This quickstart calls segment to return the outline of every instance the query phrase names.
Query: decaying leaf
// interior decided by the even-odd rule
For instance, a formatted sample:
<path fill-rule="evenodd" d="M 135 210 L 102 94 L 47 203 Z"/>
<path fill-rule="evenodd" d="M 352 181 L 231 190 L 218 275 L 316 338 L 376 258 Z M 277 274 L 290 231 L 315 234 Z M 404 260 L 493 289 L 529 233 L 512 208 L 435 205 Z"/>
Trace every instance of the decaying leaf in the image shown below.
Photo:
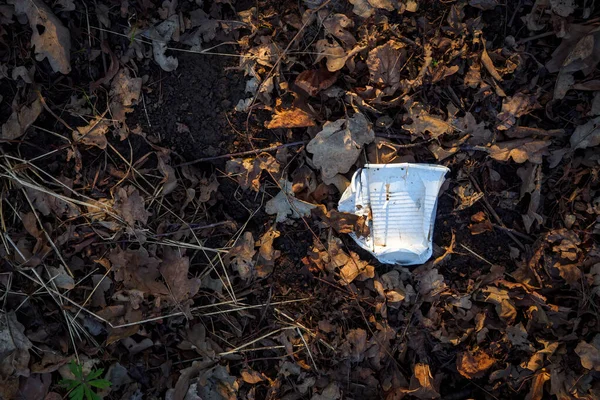
<path fill-rule="evenodd" d="M 307 151 L 313 154 L 313 161 L 314 165 L 321 169 L 324 178 L 331 178 L 340 173 L 344 173 L 348 172 L 357 159 L 363 146 L 374 140 L 374 132 L 369 123 L 363 114 L 358 113 L 348 119 L 343 118 L 333 122 L 324 123 L 323 130 L 316 135 L 307 145 Z"/>
<path fill-rule="evenodd" d="M 113 119 L 114 119 L 120 122 L 125 122 L 126 114 L 132 112 L 133 110 L 132 106 L 136 105 L 139 101 L 142 84 L 142 78 L 132 78 L 128 69 L 122 68 L 117 74 L 113 80 L 111 86 L 110 94 L 111 99 L 110 103 L 110 107 Z"/>
<path fill-rule="evenodd" d="M 273 270 L 275 260 L 279 258 L 281 254 L 280 250 L 275 250 L 273 246 L 274 240 L 280 236 L 280 232 L 271 227 L 260 239 L 256 244 L 259 248 L 259 254 L 255 266 L 258 278 L 263 278 L 269 275 Z"/>
<path fill-rule="evenodd" d="M 69 31 L 53 13 L 51 9 L 45 4 L 43 0 L 11 0 L 8 2 L 14 4 L 16 15 L 26 15 L 32 30 L 31 46 L 35 47 L 36 59 L 40 61 L 47 58 L 52 68 L 55 72 L 60 72 L 65 75 L 71 72 L 70 57 L 71 44 Z"/>
<path fill-rule="evenodd" d="M 591 344 L 584 341 L 579 342 L 579 343 L 575 349 L 576 354 L 580 357 L 580 360 L 583 367 L 590 370 L 600 371 L 600 334 L 596 334 Z"/>
<path fill-rule="evenodd" d="M 457 356 L 456 365 L 460 374 L 469 379 L 479 378 L 483 376 L 488 369 L 495 363 L 495 360 L 482 350 L 478 350 L 473 352 L 469 351 L 463 352 Z"/>
<path fill-rule="evenodd" d="M 160 265 L 159 270 L 165 281 L 169 290 L 176 302 L 183 302 L 192 298 L 199 290 L 201 284 L 201 280 L 197 278 L 188 278 L 188 274 L 190 263 L 189 258 L 178 253 L 178 251 L 174 250 L 169 247 L 165 247 L 162 262 Z"/>
<path fill-rule="evenodd" d="M 526 166 L 518 169 L 517 174 L 523 182 L 520 190 L 521 200 L 528 193 L 530 197 L 527 213 L 522 216 L 526 231 L 529 233 L 534 221 L 541 225 L 543 222 L 543 217 L 537 212 L 540 206 L 541 200 L 542 170 L 541 165 L 537 165 L 529 163 Z"/>
<path fill-rule="evenodd" d="M 326 63 L 327 69 L 331 72 L 335 72 L 340 70 L 344 67 L 347 58 L 347 54 L 345 50 L 336 42 L 332 43 L 325 39 L 320 39 L 315 45 L 318 55 L 315 62 L 319 62 L 321 59 L 326 58 Z"/>
<path fill-rule="evenodd" d="M 260 382 L 264 380 L 264 378 L 263 374 L 251 369 L 245 369 L 240 372 L 241 376 L 244 381 L 245 382 L 251 384 L 255 384 Z"/>
<path fill-rule="evenodd" d="M 160 274 L 159 270 L 160 260 L 149 255 L 148 251 L 141 246 L 138 250 L 133 250 L 129 249 L 123 250 L 116 248 L 110 252 L 108 258 L 112 264 L 115 281 L 122 282 L 126 289 L 135 289 L 147 294 L 151 294 L 154 296 L 166 296 L 170 293 L 163 283 L 158 281 Z"/>
<path fill-rule="evenodd" d="M 396 89 L 400 82 L 400 71 L 406 61 L 406 51 L 403 43 L 391 40 L 386 43 L 370 51 L 367 60 L 367 64 L 369 69 L 371 80 L 377 84 L 386 87 L 392 88 L 388 94 Z"/>
<path fill-rule="evenodd" d="M 225 257 L 225 263 L 230 265 L 234 271 L 237 271 L 240 277 L 246 281 L 250 281 L 255 275 L 254 263 L 253 258 L 256 253 L 255 246 L 255 242 L 251 232 L 245 232 L 236 242 Z"/>
<path fill-rule="evenodd" d="M 440 117 L 429 114 L 421 104 L 417 102 L 413 102 L 406 106 L 408 111 L 406 117 L 411 119 L 413 123 L 407 124 L 403 124 L 403 128 L 407 130 L 416 136 L 425 136 L 426 133 L 430 133 L 431 137 L 436 138 L 442 135 L 453 131 L 453 126 Z"/>
<path fill-rule="evenodd" d="M 544 395 L 544 388 L 545 382 L 547 382 L 551 377 L 549 373 L 545 371 L 541 371 L 536 373 L 532 381 L 530 390 L 525 399 L 526 400 L 542 400 Z"/>
<path fill-rule="evenodd" d="M 15 312 L 4 312 L 0 313 L 0 380 L 7 380 L 12 377 L 29 376 L 29 365 L 30 357 L 29 350 L 34 346 L 25 335 L 25 328 L 17 319 Z"/>
<path fill-rule="evenodd" d="M 334 84 L 338 76 L 338 72 L 331 72 L 325 67 L 322 66 L 318 69 L 307 70 L 300 73 L 296 78 L 294 83 L 296 87 L 311 96 L 316 96 L 319 92 L 328 88 Z"/>
<path fill-rule="evenodd" d="M 308 113 L 299 108 L 295 107 L 287 110 L 276 110 L 272 120 L 266 124 L 267 129 L 288 128 L 295 128 L 315 126 L 315 122 Z"/>
<path fill-rule="evenodd" d="M 107 119 L 97 115 L 88 125 L 76 128 L 78 129 L 72 132 L 72 138 L 77 142 L 84 143 L 82 144 L 95 146 L 101 149 L 106 149 L 108 142 L 106 135 L 110 128 L 110 123 Z"/>
<path fill-rule="evenodd" d="M 440 398 L 439 389 L 437 386 L 431 373 L 430 366 L 424 363 L 418 363 L 414 366 L 413 375 L 411 378 L 409 388 L 406 392 L 422 400 L 428 400 Z"/>
<path fill-rule="evenodd" d="M 542 157 L 549 154 L 548 149 L 551 143 L 550 141 L 528 138 L 526 139 L 518 139 L 494 144 L 489 149 L 489 153 L 492 158 L 499 161 L 508 161 L 510 157 L 516 162 L 520 164 L 529 161 L 535 164 L 542 164 Z"/>
<path fill-rule="evenodd" d="M 260 178 L 263 170 L 278 177 L 280 169 L 280 165 L 274 157 L 268 154 L 261 154 L 255 158 L 237 159 L 233 159 L 226 162 L 226 172 L 232 175 L 236 178 L 242 189 L 246 189 L 250 188 L 253 190 L 258 191 L 260 187 Z"/>
<path fill-rule="evenodd" d="M 600 145 L 600 116 L 590 120 L 586 123 L 582 125 L 577 126 L 570 139 L 571 148 L 575 149 L 593 147 Z"/>
<path fill-rule="evenodd" d="M 169 72 L 175 70 L 178 66 L 178 59 L 172 56 L 168 56 L 164 53 L 167 51 L 168 43 L 176 32 L 179 30 L 179 19 L 178 15 L 173 15 L 156 26 L 150 29 L 150 38 L 152 39 L 152 43 L 154 59 L 160 66 L 163 70 Z"/>
<path fill-rule="evenodd" d="M 359 237 L 368 237 L 370 230 L 365 216 L 359 216 L 355 214 L 348 213 L 331 210 L 326 213 L 325 214 L 322 208 L 318 207 L 314 211 L 326 225 L 332 227 L 337 233 L 354 233 Z"/>
<path fill-rule="evenodd" d="M 367 345 L 367 332 L 363 329 L 359 328 L 350 330 L 345 336 L 346 340 L 342 345 L 341 352 L 343 356 L 349 358 L 351 362 L 359 362 L 363 360 L 365 356 L 365 352 Z"/>
<path fill-rule="evenodd" d="M 267 202 L 265 206 L 265 212 L 270 215 L 277 215 L 276 222 L 283 222 L 291 218 L 296 219 L 301 217 L 305 217 L 310 215 L 312 209 L 316 207 L 315 205 L 295 198 L 292 188 L 292 183 L 284 179 L 279 182 L 282 189 L 275 197 Z"/>
<path fill-rule="evenodd" d="M 497 314 L 509 324 L 512 324 L 516 318 L 517 312 L 513 302 L 510 297 L 508 291 L 493 286 L 489 286 L 483 290 L 485 297 L 485 301 L 494 304 Z"/>
<path fill-rule="evenodd" d="M 142 226 L 146 225 L 150 214 L 145 208 L 144 200 L 140 195 L 138 189 L 132 185 L 124 187 L 119 187 L 115 194 L 115 202 L 114 207 L 117 212 L 130 227 L 134 227 L 136 222 L 140 222 Z"/>
<path fill-rule="evenodd" d="M 354 26 L 354 21 L 343 14 L 339 13 L 337 14 L 332 14 L 326 17 L 323 21 L 323 26 L 327 32 L 331 34 L 340 40 L 348 47 L 353 47 L 356 43 L 356 39 L 352 35 L 347 29 Z"/>
<path fill-rule="evenodd" d="M 502 130 L 508 130 L 516 124 L 517 118 L 527 114 L 536 109 L 540 108 L 540 106 L 537 102 L 537 94 L 529 95 L 521 92 L 511 97 L 508 97 L 503 100 L 502 108 L 501 112 L 497 115 L 497 119 L 500 121 L 497 126 L 497 129 Z"/>
<path fill-rule="evenodd" d="M 13 140 L 21 137 L 32 124 L 33 124 L 40 114 L 42 110 L 42 104 L 40 98 L 38 97 L 29 104 L 20 105 L 18 104 L 19 96 L 15 96 L 13 103 L 13 111 L 9 118 L 2 126 L 2 139 L 9 140 Z"/>

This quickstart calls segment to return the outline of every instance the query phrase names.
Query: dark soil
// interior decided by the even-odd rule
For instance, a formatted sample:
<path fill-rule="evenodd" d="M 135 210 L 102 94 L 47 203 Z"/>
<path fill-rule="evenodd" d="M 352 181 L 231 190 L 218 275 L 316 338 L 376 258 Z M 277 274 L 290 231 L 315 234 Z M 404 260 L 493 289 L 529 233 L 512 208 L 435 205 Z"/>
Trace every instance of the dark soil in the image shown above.
<path fill-rule="evenodd" d="M 146 86 L 149 92 L 145 95 L 146 107 L 137 107 L 129 120 L 130 127 L 134 127 L 139 124 L 144 132 L 161 140 L 162 144 L 169 146 L 185 159 L 189 160 L 226 154 L 231 150 L 234 141 L 238 138 L 230 117 L 231 111 L 244 95 L 245 81 L 242 73 L 236 70 L 236 58 L 225 56 L 181 53 L 177 55 L 179 66 L 174 73 L 165 73 L 159 69 L 148 71 L 150 78 Z"/>

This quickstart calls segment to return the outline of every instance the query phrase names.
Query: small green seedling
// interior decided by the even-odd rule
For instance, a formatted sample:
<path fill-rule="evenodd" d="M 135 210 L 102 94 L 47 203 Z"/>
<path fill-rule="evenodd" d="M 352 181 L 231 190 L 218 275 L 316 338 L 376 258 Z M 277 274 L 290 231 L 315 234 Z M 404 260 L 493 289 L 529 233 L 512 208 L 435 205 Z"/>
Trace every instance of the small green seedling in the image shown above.
<path fill-rule="evenodd" d="M 92 388 L 96 388 L 103 389 L 111 386 L 111 382 L 105 379 L 97 379 L 104 371 L 102 368 L 97 370 L 92 370 L 88 375 L 84 376 L 82 366 L 73 360 L 67 365 L 76 379 L 64 379 L 60 381 L 60 384 L 66 387 L 69 391 L 69 399 L 74 400 L 101 400 L 100 396 L 95 393 Z"/>

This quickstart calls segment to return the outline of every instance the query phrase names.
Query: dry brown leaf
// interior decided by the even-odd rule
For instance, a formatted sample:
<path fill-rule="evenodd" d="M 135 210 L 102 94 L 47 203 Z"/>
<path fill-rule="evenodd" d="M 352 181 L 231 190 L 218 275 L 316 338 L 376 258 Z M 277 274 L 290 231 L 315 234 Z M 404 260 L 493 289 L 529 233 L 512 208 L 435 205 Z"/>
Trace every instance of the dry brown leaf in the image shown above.
<path fill-rule="evenodd" d="M 453 126 L 439 117 L 429 114 L 421 104 L 417 102 L 412 102 L 406 106 L 408 111 L 409 112 L 405 115 L 413 121 L 409 124 L 403 124 L 403 128 L 415 135 L 424 136 L 427 131 L 434 139 L 442 135 L 453 131 Z"/>
<path fill-rule="evenodd" d="M 403 43 L 391 40 L 383 45 L 377 47 L 370 51 L 367 60 L 367 65 L 369 69 L 371 80 L 381 86 L 392 88 L 387 94 L 391 94 L 399 86 L 400 80 L 400 71 L 406 61 L 406 52 L 404 49 L 405 45 Z"/>
<path fill-rule="evenodd" d="M 26 377 L 30 375 L 29 366 L 30 357 L 29 350 L 34 346 L 25 334 L 25 327 L 18 321 L 14 311 L 0 313 L 0 379 L 4 380 L 9 378 L 22 376 Z"/>
<path fill-rule="evenodd" d="M 315 122 L 309 114 L 301 109 L 296 107 L 286 110 L 275 110 L 275 114 L 272 119 L 266 125 L 267 129 L 288 128 L 295 128 L 315 126 Z"/>
<path fill-rule="evenodd" d="M 100 148 L 101 149 L 106 149 L 108 142 L 106 135 L 110 127 L 110 122 L 106 119 L 100 116 L 96 116 L 87 126 L 77 127 L 77 131 L 72 131 L 73 140 L 80 142 L 86 145 L 92 145 Z"/>
<path fill-rule="evenodd" d="M 145 209 L 145 205 L 143 197 L 141 197 L 137 188 L 131 184 L 125 187 L 119 187 L 116 192 L 115 195 L 114 209 L 130 227 L 134 227 L 136 222 L 140 222 L 142 226 L 146 225 L 151 214 Z"/>
<path fill-rule="evenodd" d="M 125 68 L 120 70 L 112 81 L 110 93 L 110 108 L 112 116 L 112 119 L 123 123 L 125 122 L 126 114 L 132 112 L 133 110 L 132 106 L 136 105 L 140 98 L 142 83 L 142 78 L 132 78 L 128 69 Z M 123 141 L 124 137 L 121 138 Z"/>
<path fill-rule="evenodd" d="M 567 17 L 574 12 L 576 6 L 575 4 L 575 0 L 549 0 L 551 7 L 553 12 L 563 17 Z"/>
<path fill-rule="evenodd" d="M 481 58 L 481 62 L 491 76 L 497 81 L 502 81 L 502 78 L 496 69 L 485 47 L 485 41 L 484 44 L 482 51 Z"/>
<path fill-rule="evenodd" d="M 338 282 L 343 285 L 347 285 L 354 281 L 354 280 L 363 281 L 374 277 L 375 268 L 366 261 L 361 260 L 359 255 L 351 251 L 349 256 L 346 258 L 345 263 L 340 269 L 341 280 Z M 341 257 L 337 257 L 335 262 L 339 262 Z"/>
<path fill-rule="evenodd" d="M 359 328 L 357 329 L 353 329 L 347 332 L 344 343 L 341 346 L 341 353 L 343 357 L 348 358 L 352 362 L 360 362 L 364 360 L 365 354 L 367 347 L 367 332 L 363 329 Z"/>
<path fill-rule="evenodd" d="M 337 14 L 333 14 L 326 16 L 322 23 L 326 31 L 340 40 L 345 44 L 347 48 L 353 47 L 356 43 L 356 39 L 352 35 L 347 29 L 354 26 L 354 22 L 344 14 L 339 13 Z M 326 13 L 329 11 L 322 10 Z"/>
<path fill-rule="evenodd" d="M 493 140 L 493 133 L 485 127 L 485 123 L 483 121 L 478 124 L 472 113 L 469 112 L 463 117 L 458 118 L 453 121 L 453 125 L 464 135 L 469 135 L 468 143 L 474 145 L 487 145 Z"/>
<path fill-rule="evenodd" d="M 428 400 L 440 398 L 439 390 L 436 386 L 436 383 L 433 378 L 429 365 L 424 363 L 418 363 L 414 366 L 413 375 L 411 378 L 409 388 L 406 392 L 422 400 Z"/>
<path fill-rule="evenodd" d="M 373 15 L 374 11 L 375 13 L 375 8 L 366 0 L 349 0 L 350 3 L 354 6 L 353 8 L 353 12 L 357 15 L 363 18 L 368 18 Z"/>
<path fill-rule="evenodd" d="M 331 210 L 326 213 L 325 214 L 323 209 L 319 207 L 313 211 L 326 225 L 333 228 L 339 233 L 354 233 L 359 237 L 366 237 L 369 235 L 370 231 L 367 220 L 364 216 L 359 216 L 351 213 L 339 212 L 335 210 Z"/>
<path fill-rule="evenodd" d="M 122 250 L 118 248 L 113 249 L 108 257 L 112 265 L 115 281 L 122 282 L 125 288 L 130 289 L 135 289 L 147 294 L 155 296 L 167 296 L 169 292 L 165 285 L 158 281 L 160 275 L 159 268 L 160 260 L 150 256 L 146 249 L 141 247 L 137 250 Z"/>
<path fill-rule="evenodd" d="M 326 39 L 320 39 L 315 45 L 318 55 L 315 61 L 317 63 L 324 58 L 326 58 L 326 63 L 327 69 L 331 72 L 335 72 L 341 70 L 344 66 L 346 62 L 348 56 L 346 52 L 337 42 L 331 43 Z"/>
<path fill-rule="evenodd" d="M 511 158 L 518 163 L 522 163 L 529 161 L 535 164 L 542 164 L 542 157 L 549 154 L 548 149 L 551 143 L 550 141 L 527 138 L 528 139 L 518 139 L 494 144 L 489 149 L 489 153 L 492 158 L 498 161 L 507 161 Z"/>
<path fill-rule="evenodd" d="M 273 227 L 271 227 L 260 239 L 256 244 L 259 248 L 259 253 L 256 264 L 257 277 L 263 278 L 269 275 L 273 270 L 275 260 L 279 258 L 281 254 L 280 250 L 275 250 L 273 246 L 274 240 L 280 236 L 280 232 Z"/>
<path fill-rule="evenodd" d="M 163 259 L 160 265 L 159 270 L 176 302 L 180 303 L 192 298 L 198 293 L 201 283 L 200 278 L 188 278 L 188 273 L 190 264 L 188 256 L 182 256 L 178 251 L 166 246 L 164 248 Z"/>
<path fill-rule="evenodd" d="M 255 242 L 251 232 L 245 232 L 236 242 L 234 246 L 229 251 L 225 257 L 225 264 L 231 266 L 233 270 L 237 272 L 241 278 L 247 282 L 251 280 L 255 276 L 256 272 L 254 268 L 254 263 L 253 258 L 256 253 L 255 246 Z"/>
<path fill-rule="evenodd" d="M 305 92 L 310 96 L 316 96 L 320 91 L 328 88 L 334 84 L 339 74 L 338 72 L 331 72 L 325 67 L 321 66 L 319 69 L 307 70 L 300 73 L 296 78 L 294 83 L 296 87 Z"/>
<path fill-rule="evenodd" d="M 476 235 L 484 233 L 493 231 L 493 227 L 491 223 L 483 211 L 481 211 L 471 216 L 471 221 L 474 223 L 469 225 L 469 229 L 472 235 Z"/>
<path fill-rule="evenodd" d="M 546 371 L 541 371 L 536 373 L 532 381 L 530 390 L 524 400 L 542 400 L 544 396 L 544 386 L 546 381 L 550 380 L 550 374 Z"/>
<path fill-rule="evenodd" d="M 494 304 L 497 314 L 510 325 L 512 325 L 517 315 L 517 311 L 512 300 L 511 299 L 509 294 L 506 290 L 498 288 L 494 286 L 487 286 L 483 291 L 485 296 L 484 301 L 490 303 Z"/>
<path fill-rule="evenodd" d="M 577 149 L 581 148 L 584 149 L 590 147 L 594 147 L 600 145 L 600 116 L 590 120 L 586 123 L 582 125 L 577 126 L 575 130 L 570 138 L 570 144 L 572 149 Z"/>
<path fill-rule="evenodd" d="M 244 369 L 240 371 L 240 374 L 245 383 L 254 384 L 264 381 L 264 375 L 261 373 L 251 369 Z"/>
<path fill-rule="evenodd" d="M 337 173 L 347 173 L 357 160 L 363 146 L 373 141 L 374 137 L 374 132 L 371 126 L 363 114 L 357 113 L 349 119 L 343 118 L 333 122 L 328 122 L 324 124 L 322 131 L 317 134 L 307 145 L 307 151 L 313 154 L 313 164 L 320 169 L 324 178 L 333 178 Z"/>
<path fill-rule="evenodd" d="M 290 218 L 295 219 L 308 216 L 310 215 L 312 209 L 316 207 L 315 205 L 295 198 L 292 188 L 292 183 L 282 178 L 279 183 L 282 190 L 273 198 L 266 203 L 265 208 L 265 212 L 270 215 L 276 215 L 276 222 L 286 222 Z"/>
<path fill-rule="evenodd" d="M 41 0 L 11 0 L 8 2 L 14 4 L 16 15 L 26 15 L 32 31 L 31 42 L 31 46 L 35 47 L 36 59 L 40 61 L 47 58 L 54 72 L 60 72 L 65 75 L 71 72 L 70 59 L 70 54 L 71 44 L 69 31 L 53 13 L 51 9 Z"/>
<path fill-rule="evenodd" d="M 40 114 L 42 110 L 42 104 L 40 98 L 36 97 L 34 101 L 29 104 L 18 105 L 18 102 L 21 96 L 15 96 L 12 106 L 13 107 L 13 111 L 9 118 L 2 126 L 2 139 L 9 140 L 13 140 L 18 138 L 24 134 L 29 127 L 33 124 Z"/>
<path fill-rule="evenodd" d="M 526 166 L 518 169 L 517 174 L 523 182 L 521 186 L 520 195 L 522 200 L 526 194 L 530 195 L 527 213 L 522 215 L 523 221 L 527 232 L 529 233 L 534 221 L 541 225 L 543 222 L 543 216 L 537 213 L 540 206 L 541 200 L 542 172 L 542 166 L 529 163 Z"/>
<path fill-rule="evenodd" d="M 457 357 L 456 365 L 459 373 L 468 379 L 481 378 L 485 373 L 495 362 L 495 360 L 482 350 L 478 350 L 474 352 L 467 351 L 460 353 Z"/>
<path fill-rule="evenodd" d="M 576 348 L 575 347 L 575 352 L 580 358 L 581 363 L 584 368 L 591 370 L 600 371 L 600 334 L 596 334 L 591 344 L 584 341 L 579 342 Z"/>
<path fill-rule="evenodd" d="M 260 179 L 263 169 L 276 177 L 279 173 L 280 169 L 280 165 L 274 157 L 268 154 L 261 154 L 255 158 L 237 159 L 233 159 L 226 162 L 226 172 L 232 175 L 236 178 L 242 189 L 246 189 L 250 188 L 253 190 L 258 191 L 260 187 Z"/>
<path fill-rule="evenodd" d="M 500 121 L 497 126 L 497 129 L 502 130 L 507 130 L 511 128 L 515 125 L 518 118 L 531 112 L 532 111 L 541 107 L 537 101 L 537 94 L 530 95 L 523 93 L 518 93 L 511 97 L 506 97 L 503 101 L 501 112 L 497 115 L 497 119 Z"/>

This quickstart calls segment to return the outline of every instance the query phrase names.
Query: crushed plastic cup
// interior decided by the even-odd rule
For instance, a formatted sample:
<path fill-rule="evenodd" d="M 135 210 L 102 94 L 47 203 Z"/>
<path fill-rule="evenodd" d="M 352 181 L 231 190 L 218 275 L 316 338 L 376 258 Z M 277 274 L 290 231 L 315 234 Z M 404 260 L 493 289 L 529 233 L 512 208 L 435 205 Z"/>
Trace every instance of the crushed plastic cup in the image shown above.
<path fill-rule="evenodd" d="M 449 168 L 439 165 L 406 163 L 398 164 L 367 164 L 353 175 L 350 185 L 343 194 L 338 205 L 338 210 L 366 217 L 370 230 L 369 237 L 359 237 L 352 233 L 350 234 L 359 245 L 374 255 L 380 262 L 388 264 L 413 265 L 425 263 L 432 256 L 432 239 L 439 192 Z"/>

